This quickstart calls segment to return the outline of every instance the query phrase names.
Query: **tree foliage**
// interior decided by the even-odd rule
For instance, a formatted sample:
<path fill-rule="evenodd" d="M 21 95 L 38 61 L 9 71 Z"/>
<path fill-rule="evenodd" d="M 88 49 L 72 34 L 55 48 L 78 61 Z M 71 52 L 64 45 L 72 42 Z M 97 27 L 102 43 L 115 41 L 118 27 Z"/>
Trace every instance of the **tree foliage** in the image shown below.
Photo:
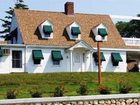
<path fill-rule="evenodd" d="M 131 21 L 127 22 L 120 21 L 116 23 L 116 26 L 122 37 L 133 37 L 140 38 L 140 20 L 129 20 Z M 139 17 L 140 17 L 140 14 L 136 15 Z"/>
<path fill-rule="evenodd" d="M 9 35 L 11 23 L 12 16 L 14 11 L 14 9 L 28 9 L 28 6 L 24 4 L 24 1 L 22 0 L 17 0 L 14 6 L 15 7 L 9 7 L 9 10 L 5 11 L 7 14 L 8 15 L 3 18 L 5 19 L 0 19 L 3 23 L 2 25 L 3 29 L 4 30 L 0 31 L 1 36 L 0 34 L 0 36 L 3 37 L 7 37 L 5 36 Z"/>

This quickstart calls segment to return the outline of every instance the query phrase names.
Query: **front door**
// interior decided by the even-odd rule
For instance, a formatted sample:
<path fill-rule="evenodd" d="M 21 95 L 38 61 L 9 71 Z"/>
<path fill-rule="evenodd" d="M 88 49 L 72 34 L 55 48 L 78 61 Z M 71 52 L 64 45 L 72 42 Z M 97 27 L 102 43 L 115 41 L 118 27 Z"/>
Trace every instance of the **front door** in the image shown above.
<path fill-rule="evenodd" d="M 85 50 L 83 49 L 75 49 L 73 52 L 73 72 L 83 72 L 85 69 Z"/>

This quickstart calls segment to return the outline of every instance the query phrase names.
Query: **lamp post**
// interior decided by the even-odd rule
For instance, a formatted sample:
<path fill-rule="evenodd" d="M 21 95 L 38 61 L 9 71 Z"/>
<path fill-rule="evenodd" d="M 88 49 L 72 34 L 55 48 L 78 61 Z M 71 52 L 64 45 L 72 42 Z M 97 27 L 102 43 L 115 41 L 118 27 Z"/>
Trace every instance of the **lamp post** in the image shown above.
<path fill-rule="evenodd" d="M 98 82 L 100 86 L 102 82 L 101 73 L 101 63 L 100 50 L 100 42 L 98 40 L 97 45 L 97 49 L 98 61 Z"/>
<path fill-rule="evenodd" d="M 97 48 L 98 62 L 98 82 L 100 86 L 102 82 L 101 73 L 101 62 L 100 49 L 100 42 L 102 41 L 102 37 L 99 35 L 98 35 L 94 38 L 96 38 L 97 44 Z"/>

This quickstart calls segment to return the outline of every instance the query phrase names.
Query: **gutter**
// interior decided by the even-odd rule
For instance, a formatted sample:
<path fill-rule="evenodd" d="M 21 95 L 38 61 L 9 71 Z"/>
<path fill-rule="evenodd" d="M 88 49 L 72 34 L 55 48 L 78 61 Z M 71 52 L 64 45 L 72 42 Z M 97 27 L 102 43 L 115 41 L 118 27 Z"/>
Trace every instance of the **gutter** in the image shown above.
<path fill-rule="evenodd" d="M 0 44 L 0 46 L 5 47 L 26 47 L 26 46 L 30 47 L 34 47 L 38 48 L 36 47 L 41 48 L 39 47 L 44 48 L 69 48 L 71 46 L 53 46 L 39 45 L 33 45 L 19 44 Z"/>
<path fill-rule="evenodd" d="M 140 50 L 140 49 L 125 49 L 113 48 L 100 48 L 101 50 L 110 51 L 108 50 L 117 51 L 134 51 L 139 52 Z M 97 48 L 92 48 L 95 50 L 97 50 Z"/>
<path fill-rule="evenodd" d="M 0 46 L 5 47 L 22 47 L 26 48 L 27 45 L 27 47 L 38 48 L 68 48 L 71 46 L 53 46 L 39 45 L 32 45 L 18 44 L 0 44 Z M 114 48 L 100 48 L 102 50 L 110 51 L 108 50 L 116 51 L 140 51 L 140 49 L 128 49 L 124 48 L 126 49 Z M 97 48 L 93 48 L 93 50 L 97 50 Z"/>

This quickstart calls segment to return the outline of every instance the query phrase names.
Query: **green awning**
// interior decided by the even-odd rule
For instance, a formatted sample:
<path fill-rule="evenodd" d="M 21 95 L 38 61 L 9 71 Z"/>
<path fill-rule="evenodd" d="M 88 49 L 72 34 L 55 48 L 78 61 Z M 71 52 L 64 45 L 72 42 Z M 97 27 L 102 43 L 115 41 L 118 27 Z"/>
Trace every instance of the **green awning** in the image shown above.
<path fill-rule="evenodd" d="M 103 52 L 100 52 L 100 57 L 101 61 L 106 61 L 105 57 Z M 96 51 L 93 55 L 96 60 L 94 60 L 98 62 L 98 55 Z"/>
<path fill-rule="evenodd" d="M 49 25 L 45 25 L 44 24 L 43 29 L 44 34 L 49 34 L 53 32 L 52 28 L 53 27 Z"/>
<path fill-rule="evenodd" d="M 32 51 L 33 57 L 34 60 L 39 60 L 44 59 L 43 55 L 41 50 L 34 50 Z"/>
<path fill-rule="evenodd" d="M 63 58 L 61 54 L 61 51 L 52 51 L 52 60 L 56 61 L 61 60 L 63 60 Z"/>
<path fill-rule="evenodd" d="M 105 28 L 98 28 L 98 34 L 102 36 L 103 37 L 105 37 L 107 34 L 107 32 Z"/>
<path fill-rule="evenodd" d="M 120 55 L 120 53 L 111 53 L 112 61 L 116 62 L 120 62 L 123 61 Z"/>
<path fill-rule="evenodd" d="M 81 34 L 80 28 L 78 27 L 71 27 L 71 33 L 72 35 L 76 35 Z"/>
<path fill-rule="evenodd" d="M 101 57 L 101 61 L 106 61 L 104 56 L 103 52 L 101 52 L 100 57 Z"/>
<path fill-rule="evenodd" d="M 4 56 L 3 55 L 3 51 L 0 46 L 0 57 Z"/>

